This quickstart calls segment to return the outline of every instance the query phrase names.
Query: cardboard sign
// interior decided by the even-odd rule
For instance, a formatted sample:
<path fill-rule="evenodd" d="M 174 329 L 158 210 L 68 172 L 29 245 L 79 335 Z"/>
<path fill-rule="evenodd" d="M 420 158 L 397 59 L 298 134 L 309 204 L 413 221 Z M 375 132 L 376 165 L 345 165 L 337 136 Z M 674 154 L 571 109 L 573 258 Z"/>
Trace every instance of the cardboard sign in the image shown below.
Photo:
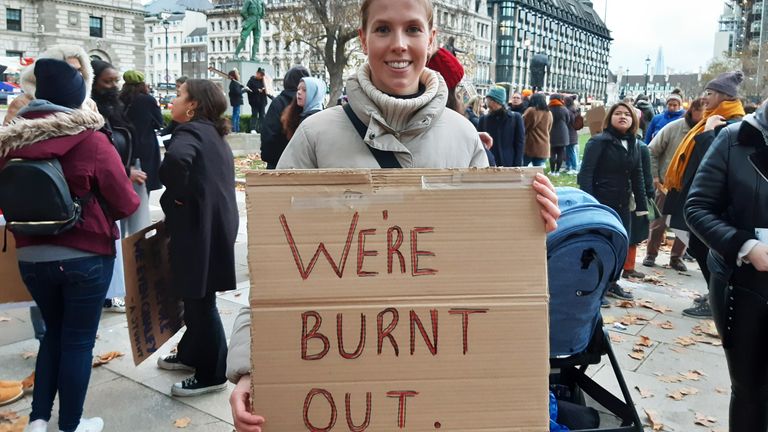
<path fill-rule="evenodd" d="M 437 431 L 548 431 L 548 332 L 545 233 L 531 185 L 536 169 L 489 169 L 485 170 L 436 170 L 306 171 L 250 173 L 247 178 L 249 261 L 251 277 L 253 411 L 269 419 L 264 431 Z"/>
<path fill-rule="evenodd" d="M 122 240 L 126 290 L 126 313 L 134 363 L 138 365 L 156 351 L 183 326 L 183 307 L 178 299 L 169 296 L 169 289 L 171 278 L 168 250 L 169 239 L 163 222 L 159 222 Z"/>
<path fill-rule="evenodd" d="M 585 118 L 588 127 L 589 127 L 591 136 L 601 133 L 603 129 L 603 123 L 607 112 L 605 106 L 600 105 L 592 108 L 587 111 Z"/>
<path fill-rule="evenodd" d="M 0 252 L 0 304 L 9 303 L 28 302 L 33 300 L 23 281 L 20 275 L 18 263 L 14 236 L 9 232 L 6 237 L 7 247 L 6 253 Z M 0 231 L 5 229 L 5 225 L 0 225 Z"/>

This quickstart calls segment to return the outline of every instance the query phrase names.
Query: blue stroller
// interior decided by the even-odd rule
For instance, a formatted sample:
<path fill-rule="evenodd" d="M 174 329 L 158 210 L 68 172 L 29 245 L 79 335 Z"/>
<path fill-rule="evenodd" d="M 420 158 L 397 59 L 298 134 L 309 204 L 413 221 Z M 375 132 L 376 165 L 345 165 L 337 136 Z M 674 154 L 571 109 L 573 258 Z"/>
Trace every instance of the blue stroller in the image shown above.
<path fill-rule="evenodd" d="M 591 427 L 576 429 L 582 431 L 635 431 L 642 432 L 643 428 L 626 383 L 603 325 L 601 314 L 601 302 L 610 282 L 617 279 L 625 261 L 628 244 L 627 234 L 615 212 L 597 201 L 587 193 L 575 188 L 558 188 L 557 192 L 562 213 L 557 230 L 547 236 L 548 272 L 550 299 L 549 309 L 550 329 L 550 386 L 558 399 L 585 407 L 584 393 L 619 419 L 622 426 L 606 429 Z M 586 375 L 587 366 L 599 364 L 606 354 L 623 396 L 621 400 Z"/>

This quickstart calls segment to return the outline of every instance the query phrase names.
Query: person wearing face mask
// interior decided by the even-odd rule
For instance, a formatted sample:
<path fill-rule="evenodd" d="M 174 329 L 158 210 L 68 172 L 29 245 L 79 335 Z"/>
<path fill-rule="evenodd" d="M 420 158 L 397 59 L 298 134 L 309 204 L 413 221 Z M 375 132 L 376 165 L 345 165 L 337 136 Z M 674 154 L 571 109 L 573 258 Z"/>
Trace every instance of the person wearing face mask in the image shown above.
<path fill-rule="evenodd" d="M 643 175 L 641 158 L 637 133 L 639 122 L 635 109 L 628 103 L 620 102 L 610 108 L 604 121 L 604 132 L 593 137 L 587 142 L 582 161 L 582 166 L 577 178 L 580 188 L 594 197 L 601 203 L 613 209 L 618 215 L 627 232 L 631 232 L 631 220 L 630 199 L 634 196 L 636 216 L 647 216 L 646 192 Z M 614 280 L 608 288 L 607 295 L 620 299 L 627 300 L 633 299 L 633 295 L 622 287 Z M 603 301 L 605 307 L 608 303 Z"/>
<path fill-rule="evenodd" d="M 323 110 L 323 102 L 326 92 L 326 85 L 322 80 L 312 77 L 306 77 L 301 79 L 297 89 L 296 97 L 291 103 L 283 112 L 281 116 L 281 121 L 285 135 L 291 140 L 300 123 L 310 116 Z"/>
<path fill-rule="evenodd" d="M 718 332 L 721 335 L 731 381 L 731 395 L 729 415 L 729 430 L 735 432 L 747 431 L 768 432 L 768 356 L 763 342 L 768 311 L 768 203 L 768 100 L 754 114 L 745 117 L 743 121 L 722 128 L 704 157 L 693 179 L 685 206 L 686 220 L 693 233 L 710 248 L 708 256 L 710 275 L 708 283 L 710 303 Z"/>
<path fill-rule="evenodd" d="M 645 136 L 645 142 L 650 143 L 657 133 L 663 129 L 668 124 L 682 117 L 685 113 L 685 111 L 682 107 L 682 91 L 675 88 L 667 99 L 666 104 L 667 108 L 663 113 L 655 115 L 652 119 L 647 128 Z"/>

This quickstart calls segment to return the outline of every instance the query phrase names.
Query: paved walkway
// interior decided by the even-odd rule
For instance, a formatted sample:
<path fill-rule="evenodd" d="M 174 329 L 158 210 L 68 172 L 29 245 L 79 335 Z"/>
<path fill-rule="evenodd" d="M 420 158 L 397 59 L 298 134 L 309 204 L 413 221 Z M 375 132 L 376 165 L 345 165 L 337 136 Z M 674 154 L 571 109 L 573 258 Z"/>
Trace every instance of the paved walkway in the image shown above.
<path fill-rule="evenodd" d="M 698 320 L 682 317 L 680 311 L 689 306 L 694 295 L 705 290 L 703 279 L 695 265 L 689 263 L 690 271 L 684 275 L 667 268 L 647 269 L 638 264 L 637 268 L 657 278 L 653 283 L 621 282 L 633 289 L 636 297 L 670 310 L 662 313 L 644 307 L 603 309 L 606 322 L 625 320 L 628 326 L 609 324 L 615 350 L 643 421 L 648 424 L 644 409 L 653 410 L 666 431 L 726 431 L 729 384 L 722 348 L 686 338 L 708 339 L 702 336 L 694 336 L 691 331 L 702 323 Z M 228 400 L 232 386 L 225 392 L 192 398 L 170 397 L 170 385 L 185 378 L 187 374 L 158 370 L 155 364 L 157 354 L 136 368 L 131 360 L 127 325 L 123 314 L 105 313 L 102 318 L 95 350 L 95 355 L 117 350 L 127 355 L 94 369 L 85 406 L 85 416 L 102 416 L 109 432 L 175 431 L 174 421 L 185 417 L 191 420 L 185 431 L 232 431 L 232 423 Z M 22 379 L 34 369 L 34 358 L 24 358 L 25 353 L 35 353 L 37 348 L 26 308 L 6 309 L 0 308 L 0 317 L 8 317 L 9 321 L 0 320 L 0 379 Z M 241 210 L 241 223 L 237 246 L 238 290 L 219 296 L 218 303 L 227 336 L 231 332 L 232 324 L 238 309 L 247 303 L 249 290 L 244 210 Z M 609 367 L 603 364 L 592 368 L 591 372 L 598 382 L 618 392 Z M 30 414 L 31 397 L 27 396 L 16 403 L 0 408 L 0 419 L 3 412 L 14 411 L 22 416 Z M 639 360 L 629 356 L 643 335 L 649 338 L 648 344 Z M 717 420 L 706 427 L 696 425 L 697 414 Z M 159 194 L 153 194 L 153 218 L 162 216 L 156 203 Z M 163 355 L 174 346 L 180 334 L 162 350 Z M 244 208 L 244 194 L 238 193 L 239 204 Z M 669 257 L 662 254 L 657 262 L 665 264 Z M 652 396 L 643 397 L 635 387 Z M 683 398 L 679 401 L 669 398 L 668 394 Z M 677 341 L 692 345 L 683 347 Z M 637 256 L 642 260 L 643 250 Z"/>

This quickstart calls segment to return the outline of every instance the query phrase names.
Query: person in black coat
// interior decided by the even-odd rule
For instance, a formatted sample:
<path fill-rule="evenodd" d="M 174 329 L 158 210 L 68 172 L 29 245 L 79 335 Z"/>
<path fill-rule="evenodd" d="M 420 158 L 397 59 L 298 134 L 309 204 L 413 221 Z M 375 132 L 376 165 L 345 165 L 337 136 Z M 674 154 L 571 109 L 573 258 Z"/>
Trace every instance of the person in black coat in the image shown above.
<path fill-rule="evenodd" d="M 132 158 L 140 161 L 141 169 L 146 175 L 146 184 L 148 192 L 162 188 L 159 177 L 159 169 L 161 161 L 160 151 L 155 130 L 163 128 L 163 120 L 161 112 L 156 100 L 150 95 L 142 73 L 135 71 L 128 71 L 123 74 L 124 84 L 120 94 L 120 99 L 125 108 L 125 115 L 132 127 L 133 133 L 133 145 Z"/>
<path fill-rule="evenodd" d="M 252 113 L 250 121 L 249 129 L 258 133 L 261 133 L 265 115 L 265 109 L 267 102 L 267 97 L 271 97 L 267 92 L 264 79 L 265 79 L 265 72 L 263 68 L 258 68 L 256 74 L 250 78 L 246 85 L 251 90 L 248 94 L 248 99 Z"/>
<path fill-rule="evenodd" d="M 230 104 L 232 107 L 232 132 L 236 133 L 240 132 L 240 115 L 241 107 L 243 104 L 243 92 L 246 91 L 244 86 L 239 83 L 239 74 L 237 70 L 233 70 L 228 73 L 230 79 L 228 96 L 229 95 Z"/>
<path fill-rule="evenodd" d="M 224 331 L 216 305 L 216 291 L 234 290 L 236 286 L 234 245 L 239 223 L 235 192 L 233 154 L 223 137 L 228 131 L 227 121 L 221 117 L 227 108 L 227 101 L 216 85 L 206 80 L 192 79 L 182 85 L 172 110 L 173 118 L 179 123 L 168 146 L 160 172 L 161 179 L 166 188 L 160 202 L 166 217 L 166 226 L 170 237 L 169 250 L 172 279 L 172 293 L 184 301 L 184 318 L 187 329 L 178 346 L 178 353 L 158 359 L 158 366 L 165 369 L 195 370 L 194 376 L 173 385 L 172 394 L 179 396 L 190 396 L 226 389 L 226 361 L 227 349 Z"/>
<path fill-rule="evenodd" d="M 288 139 L 283 130 L 281 120 L 281 116 L 286 107 L 292 102 L 296 95 L 297 88 L 301 79 L 310 75 L 308 70 L 302 66 L 293 66 L 285 75 L 283 82 L 284 90 L 276 97 L 272 101 L 264 119 L 261 135 L 261 157 L 267 164 L 267 169 L 274 169 L 288 143 Z"/>
<path fill-rule="evenodd" d="M 561 167 L 565 161 L 566 147 L 570 142 L 570 138 L 568 125 L 572 123 L 573 119 L 573 113 L 566 108 L 562 95 L 556 94 L 550 95 L 549 107 L 552 114 L 552 126 L 550 132 L 550 173 L 553 175 L 559 175 Z"/>
<path fill-rule="evenodd" d="M 729 419 L 730 431 L 768 431 L 768 352 L 764 343 L 765 323 L 768 319 L 768 239 L 765 232 L 768 227 L 768 126 L 768 112 L 765 101 L 757 113 L 746 117 L 743 122 L 726 126 L 716 137 L 694 177 L 685 207 L 686 220 L 694 235 L 702 240 L 710 249 L 708 261 L 711 273 L 708 283 L 710 303 L 718 332 L 721 336 L 732 383 Z"/>
<path fill-rule="evenodd" d="M 630 199 L 634 193 L 636 215 L 641 216 L 647 215 L 646 193 L 639 149 L 636 136 L 639 122 L 633 107 L 627 103 L 621 102 L 610 108 L 604 121 L 604 131 L 590 139 L 586 144 L 581 169 L 577 177 L 580 188 L 594 197 L 601 203 L 616 211 L 627 232 L 631 232 L 630 221 L 631 217 Z M 608 294 L 621 299 L 633 299 L 632 295 L 614 282 L 609 288 Z"/>
<path fill-rule="evenodd" d="M 497 166 L 512 167 L 523 166 L 525 133 L 522 116 L 518 113 L 507 111 L 506 106 L 506 90 L 501 87 L 493 87 L 486 96 L 486 102 L 490 112 L 479 119 L 477 131 L 489 133 L 494 141 L 490 151 L 493 155 Z"/>

